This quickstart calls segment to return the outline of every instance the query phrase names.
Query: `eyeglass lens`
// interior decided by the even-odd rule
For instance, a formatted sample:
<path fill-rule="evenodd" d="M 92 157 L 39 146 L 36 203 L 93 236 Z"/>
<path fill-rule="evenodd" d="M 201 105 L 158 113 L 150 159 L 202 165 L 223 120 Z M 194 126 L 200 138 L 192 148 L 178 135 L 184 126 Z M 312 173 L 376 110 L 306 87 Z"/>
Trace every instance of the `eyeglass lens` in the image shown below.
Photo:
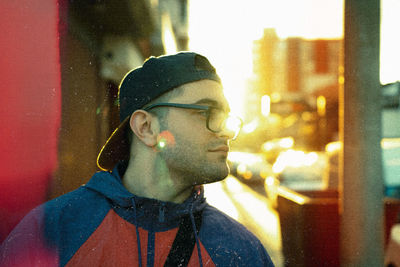
<path fill-rule="evenodd" d="M 236 137 L 239 132 L 241 127 L 241 123 L 240 119 L 232 116 L 227 115 L 226 113 L 218 109 L 212 109 L 214 108 L 210 109 L 209 117 L 208 126 L 211 131 L 218 132 L 225 128 L 234 132 L 235 136 Z"/>

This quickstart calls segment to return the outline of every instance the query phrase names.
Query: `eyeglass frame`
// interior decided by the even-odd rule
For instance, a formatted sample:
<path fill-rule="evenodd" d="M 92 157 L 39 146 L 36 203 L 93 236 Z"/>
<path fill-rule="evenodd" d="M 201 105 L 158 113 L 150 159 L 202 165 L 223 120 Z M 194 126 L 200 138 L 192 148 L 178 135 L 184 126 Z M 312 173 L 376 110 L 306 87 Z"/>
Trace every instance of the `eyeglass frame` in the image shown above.
<path fill-rule="evenodd" d="M 158 107 L 171 107 L 182 108 L 187 109 L 202 110 L 206 111 L 206 128 L 210 131 L 214 133 L 218 133 L 222 131 L 223 130 L 222 126 L 219 131 L 212 130 L 209 126 L 210 117 L 211 109 L 215 109 L 223 111 L 222 109 L 217 107 L 206 105 L 191 104 L 173 103 L 155 103 L 141 109 L 147 111 L 148 111 L 153 108 Z M 226 119 L 230 117 L 234 117 L 236 118 L 240 121 L 240 125 L 233 139 L 231 140 L 235 140 L 239 134 L 241 129 L 243 125 L 243 122 L 241 118 L 237 116 L 228 115 L 226 118 L 223 122 L 224 123 L 228 120 Z"/>

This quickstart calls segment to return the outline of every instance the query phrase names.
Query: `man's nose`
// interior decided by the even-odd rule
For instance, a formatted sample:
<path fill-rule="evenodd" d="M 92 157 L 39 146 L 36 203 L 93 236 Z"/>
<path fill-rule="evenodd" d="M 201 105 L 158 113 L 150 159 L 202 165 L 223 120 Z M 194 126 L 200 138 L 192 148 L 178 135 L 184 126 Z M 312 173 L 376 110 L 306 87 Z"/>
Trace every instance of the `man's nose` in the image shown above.
<path fill-rule="evenodd" d="M 237 132 L 225 126 L 221 130 L 218 134 L 219 137 L 228 139 L 229 140 L 235 139 L 234 138 L 236 133 Z"/>

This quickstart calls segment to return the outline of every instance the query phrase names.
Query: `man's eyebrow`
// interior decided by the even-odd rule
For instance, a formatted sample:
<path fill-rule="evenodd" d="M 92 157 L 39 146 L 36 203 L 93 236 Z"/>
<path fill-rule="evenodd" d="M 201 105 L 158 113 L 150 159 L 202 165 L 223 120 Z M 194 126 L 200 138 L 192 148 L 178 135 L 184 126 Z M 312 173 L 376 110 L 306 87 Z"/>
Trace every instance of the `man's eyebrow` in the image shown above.
<path fill-rule="evenodd" d="M 229 107 L 225 107 L 219 102 L 213 99 L 209 98 L 204 98 L 195 102 L 194 104 L 204 104 L 223 109 L 226 109 L 228 113 L 230 111 Z"/>
<path fill-rule="evenodd" d="M 195 102 L 194 104 L 206 104 L 217 107 L 221 107 L 220 103 L 217 101 L 213 99 L 209 98 L 204 98 L 202 99 L 201 99 Z"/>

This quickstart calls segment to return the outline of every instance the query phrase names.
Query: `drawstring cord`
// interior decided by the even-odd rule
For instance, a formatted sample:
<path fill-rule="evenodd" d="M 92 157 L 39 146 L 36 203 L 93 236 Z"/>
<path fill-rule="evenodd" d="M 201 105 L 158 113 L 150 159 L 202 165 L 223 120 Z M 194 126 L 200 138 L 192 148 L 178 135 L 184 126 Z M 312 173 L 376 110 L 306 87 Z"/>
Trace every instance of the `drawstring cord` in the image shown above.
<path fill-rule="evenodd" d="M 136 204 L 134 198 L 132 198 L 132 202 L 134 213 L 134 221 L 135 225 L 136 233 L 138 248 L 138 255 L 139 267 L 142 267 L 142 260 L 141 247 L 139 231 L 137 220 L 137 215 Z"/>
<path fill-rule="evenodd" d="M 203 267 L 201 251 L 200 247 L 200 243 L 198 239 L 197 230 L 194 218 L 193 211 L 193 205 L 191 205 L 190 208 L 190 217 L 192 225 L 194 231 L 195 239 L 196 241 L 198 254 L 200 266 Z"/>
<path fill-rule="evenodd" d="M 164 223 L 165 221 L 165 203 L 161 203 L 161 205 L 159 207 L 159 214 L 158 218 L 160 223 Z"/>

